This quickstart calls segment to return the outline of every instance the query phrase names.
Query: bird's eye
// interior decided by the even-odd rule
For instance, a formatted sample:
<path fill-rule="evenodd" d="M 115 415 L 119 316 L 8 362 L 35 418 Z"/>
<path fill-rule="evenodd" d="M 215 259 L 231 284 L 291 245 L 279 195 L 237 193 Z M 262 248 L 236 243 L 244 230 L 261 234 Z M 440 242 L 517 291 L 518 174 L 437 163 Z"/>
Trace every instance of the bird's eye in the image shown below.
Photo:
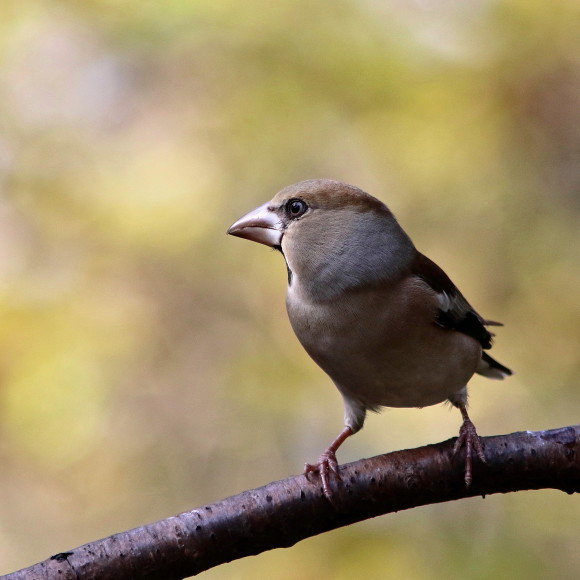
<path fill-rule="evenodd" d="M 286 211 L 287 215 L 291 218 L 297 218 L 301 216 L 305 213 L 309 206 L 302 200 L 298 199 L 290 199 L 286 204 Z"/>

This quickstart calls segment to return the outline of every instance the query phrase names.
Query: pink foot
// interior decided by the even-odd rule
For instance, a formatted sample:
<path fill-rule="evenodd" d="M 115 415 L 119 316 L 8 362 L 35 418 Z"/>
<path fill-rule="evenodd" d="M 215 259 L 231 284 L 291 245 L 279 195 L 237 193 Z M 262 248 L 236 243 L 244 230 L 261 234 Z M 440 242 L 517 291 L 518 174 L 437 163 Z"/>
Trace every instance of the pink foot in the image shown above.
<path fill-rule="evenodd" d="M 329 449 L 322 453 L 316 464 L 305 463 L 304 474 L 308 481 L 311 481 L 310 476 L 311 473 L 318 473 L 320 476 L 324 495 L 330 500 L 332 496 L 330 485 L 331 476 L 334 475 L 338 481 L 341 479 L 338 468 L 338 463 L 334 451 Z"/>
<path fill-rule="evenodd" d="M 474 425 L 470 419 L 465 419 L 460 429 L 458 438 L 453 449 L 453 454 L 456 455 L 461 448 L 465 445 L 465 483 L 466 487 L 470 487 L 472 480 L 472 462 L 473 452 L 483 463 L 487 463 L 481 442 Z"/>
<path fill-rule="evenodd" d="M 322 484 L 324 494 L 332 503 L 332 495 L 330 487 L 331 476 L 334 475 L 339 482 L 341 478 L 339 472 L 338 463 L 336 457 L 336 451 L 345 440 L 354 433 L 351 427 L 346 426 L 338 436 L 320 456 L 317 463 L 313 465 L 306 463 L 305 465 L 304 474 L 307 480 L 311 481 L 309 475 L 312 473 L 319 473 Z"/>

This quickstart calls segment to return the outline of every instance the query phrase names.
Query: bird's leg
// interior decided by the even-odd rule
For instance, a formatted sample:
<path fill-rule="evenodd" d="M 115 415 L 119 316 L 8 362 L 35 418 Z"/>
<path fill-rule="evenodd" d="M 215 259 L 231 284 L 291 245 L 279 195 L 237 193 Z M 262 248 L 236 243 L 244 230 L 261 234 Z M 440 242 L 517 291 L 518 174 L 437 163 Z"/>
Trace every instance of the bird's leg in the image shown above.
<path fill-rule="evenodd" d="M 314 472 L 318 472 L 321 479 L 324 495 L 329 499 L 331 498 L 330 479 L 332 472 L 340 481 L 340 475 L 338 469 L 338 463 L 336 457 L 336 452 L 345 440 L 353 434 L 353 430 L 347 426 L 341 432 L 338 436 L 320 456 L 316 464 L 305 463 L 304 475 L 310 481 L 309 475 Z"/>
<path fill-rule="evenodd" d="M 453 402 L 459 409 L 463 418 L 463 422 L 460 428 L 459 436 L 454 446 L 453 451 L 454 456 L 464 445 L 466 454 L 465 463 L 465 483 L 466 487 L 470 487 L 472 480 L 472 453 L 474 452 L 483 463 L 487 463 L 483 450 L 480 438 L 477 434 L 475 427 L 468 415 L 465 403 L 461 402 Z"/>

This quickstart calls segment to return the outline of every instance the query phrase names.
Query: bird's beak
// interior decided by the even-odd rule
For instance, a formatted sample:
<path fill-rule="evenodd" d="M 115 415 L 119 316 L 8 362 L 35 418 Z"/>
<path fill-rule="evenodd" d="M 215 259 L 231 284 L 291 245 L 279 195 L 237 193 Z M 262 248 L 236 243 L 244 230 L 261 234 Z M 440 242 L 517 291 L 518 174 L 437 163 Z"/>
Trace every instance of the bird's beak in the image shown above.
<path fill-rule="evenodd" d="M 228 229 L 227 234 L 247 239 L 273 247 L 280 246 L 283 232 L 280 220 L 276 213 L 268 209 L 268 203 L 266 203 L 248 213 L 239 219 Z"/>

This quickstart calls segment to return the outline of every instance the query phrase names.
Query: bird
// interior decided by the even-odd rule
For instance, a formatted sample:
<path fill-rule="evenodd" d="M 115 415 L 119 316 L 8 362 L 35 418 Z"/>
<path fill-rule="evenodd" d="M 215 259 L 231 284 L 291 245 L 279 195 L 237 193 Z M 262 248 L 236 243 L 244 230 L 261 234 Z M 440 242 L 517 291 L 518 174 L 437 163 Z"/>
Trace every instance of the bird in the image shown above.
<path fill-rule="evenodd" d="M 503 379 L 513 372 L 488 354 L 494 335 L 486 328 L 502 324 L 481 318 L 442 269 L 418 250 L 388 207 L 381 201 L 353 185 L 330 179 L 309 179 L 285 187 L 269 201 L 241 217 L 227 230 L 228 234 L 263 244 L 280 252 L 285 260 L 288 277 L 286 308 L 293 331 L 308 354 L 330 378 L 342 396 L 344 407 L 344 427 L 314 464 L 305 464 L 304 474 L 309 480 L 317 472 L 324 496 L 332 499 L 332 478 L 340 479 L 337 451 L 344 441 L 362 428 L 368 411 L 379 411 L 382 407 L 419 408 L 449 402 L 461 412 L 462 421 L 452 454 L 464 449 L 464 482 L 468 488 L 473 481 L 472 464 L 475 457 L 486 463 L 483 446 L 467 410 L 467 383 L 475 373 L 494 379 Z"/>

